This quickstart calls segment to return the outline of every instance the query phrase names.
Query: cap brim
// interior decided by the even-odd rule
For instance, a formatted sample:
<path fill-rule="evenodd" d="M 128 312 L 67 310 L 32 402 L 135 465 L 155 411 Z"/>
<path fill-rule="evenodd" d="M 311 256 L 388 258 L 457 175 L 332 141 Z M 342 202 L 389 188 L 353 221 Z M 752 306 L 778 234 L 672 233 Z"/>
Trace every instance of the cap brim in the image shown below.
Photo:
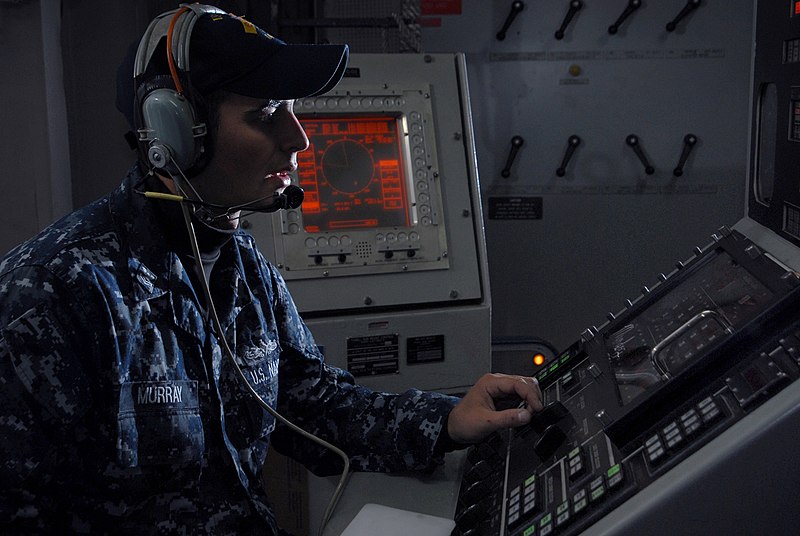
<path fill-rule="evenodd" d="M 340 81 L 346 68 L 349 55 L 349 47 L 345 45 L 294 45 L 286 44 L 251 70 L 234 80 L 227 82 L 223 88 L 229 91 L 254 98 L 295 99 L 323 94 L 333 89 Z"/>

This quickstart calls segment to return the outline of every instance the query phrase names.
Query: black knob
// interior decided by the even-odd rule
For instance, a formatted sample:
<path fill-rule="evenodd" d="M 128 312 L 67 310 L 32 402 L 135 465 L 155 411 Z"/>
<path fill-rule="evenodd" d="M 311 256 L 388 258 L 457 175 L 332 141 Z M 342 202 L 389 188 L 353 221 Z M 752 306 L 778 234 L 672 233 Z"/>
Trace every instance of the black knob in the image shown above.
<path fill-rule="evenodd" d="M 517 0 L 512 2 L 510 11 L 501 29 L 497 32 L 496 36 L 497 40 L 501 41 L 505 39 L 507 30 L 510 26 L 516 17 L 524 8 L 524 2 Z"/>
<path fill-rule="evenodd" d="M 455 521 L 458 528 L 462 531 L 468 531 L 472 529 L 480 522 L 481 522 L 486 512 L 487 506 L 486 501 L 481 501 L 466 508 L 458 512 L 455 517 Z"/>
<path fill-rule="evenodd" d="M 480 460 L 471 467 L 465 474 L 465 478 L 469 481 L 474 481 L 483 480 L 495 473 L 497 469 L 492 464 L 485 460 Z"/>

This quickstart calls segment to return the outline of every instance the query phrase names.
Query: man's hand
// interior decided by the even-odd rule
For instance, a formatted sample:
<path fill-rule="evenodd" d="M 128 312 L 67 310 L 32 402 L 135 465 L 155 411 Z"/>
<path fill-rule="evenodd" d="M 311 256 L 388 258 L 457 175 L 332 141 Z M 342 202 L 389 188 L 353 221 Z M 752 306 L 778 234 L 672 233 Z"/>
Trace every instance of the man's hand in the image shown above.
<path fill-rule="evenodd" d="M 479 442 L 493 432 L 500 429 L 520 426 L 529 423 L 533 413 L 543 410 L 542 393 L 535 378 L 500 374 L 486 374 L 476 383 L 450 413 L 447 424 L 447 432 L 453 441 L 464 444 Z M 512 397 L 518 398 L 521 407 L 502 410 L 496 409 L 495 400 L 507 399 Z"/>

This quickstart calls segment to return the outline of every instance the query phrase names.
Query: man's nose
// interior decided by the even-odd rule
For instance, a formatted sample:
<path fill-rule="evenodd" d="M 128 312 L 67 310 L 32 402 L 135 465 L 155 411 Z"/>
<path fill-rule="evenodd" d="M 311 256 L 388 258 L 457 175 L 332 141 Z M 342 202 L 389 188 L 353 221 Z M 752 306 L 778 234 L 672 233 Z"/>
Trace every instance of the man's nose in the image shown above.
<path fill-rule="evenodd" d="M 292 111 L 289 116 L 284 134 L 283 145 L 285 151 L 295 153 L 305 151 L 309 146 L 309 140 L 301 124 L 295 114 Z"/>

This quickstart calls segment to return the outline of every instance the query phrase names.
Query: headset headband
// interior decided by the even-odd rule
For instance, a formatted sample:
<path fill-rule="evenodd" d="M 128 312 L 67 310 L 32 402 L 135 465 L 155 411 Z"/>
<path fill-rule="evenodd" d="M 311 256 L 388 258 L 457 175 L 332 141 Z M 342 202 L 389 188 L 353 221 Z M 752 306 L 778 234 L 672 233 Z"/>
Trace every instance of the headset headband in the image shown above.
<path fill-rule="evenodd" d="M 225 12 L 215 7 L 198 4 L 184 4 L 179 8 L 163 13 L 152 21 L 145 32 L 140 42 L 134 63 L 134 78 L 144 73 L 161 39 L 170 33 L 170 26 L 175 26 L 172 30 L 172 37 L 167 44 L 169 48 L 168 54 L 172 56 L 178 69 L 185 72 L 189 70 L 189 64 L 190 36 L 197 19 L 204 14 L 213 13 L 225 14 Z"/>

